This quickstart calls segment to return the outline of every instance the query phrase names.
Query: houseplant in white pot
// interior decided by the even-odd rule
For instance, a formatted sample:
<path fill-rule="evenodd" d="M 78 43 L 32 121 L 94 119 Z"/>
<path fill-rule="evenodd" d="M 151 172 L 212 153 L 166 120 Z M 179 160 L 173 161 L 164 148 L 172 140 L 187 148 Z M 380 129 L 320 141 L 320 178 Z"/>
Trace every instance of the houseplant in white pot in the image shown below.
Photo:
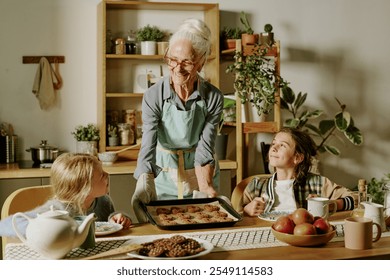
<path fill-rule="evenodd" d="M 240 52 L 236 52 L 234 58 L 234 63 L 227 67 L 226 72 L 235 74 L 234 87 L 235 91 L 237 92 L 242 104 L 249 102 L 255 108 L 258 115 L 261 116 L 269 114 L 275 103 L 275 94 L 285 83 L 282 77 L 277 72 L 274 61 L 266 56 L 269 48 L 256 44 L 252 53 L 245 56 Z"/>
<path fill-rule="evenodd" d="M 139 29 L 138 29 L 136 34 L 137 40 L 141 42 L 141 54 L 144 55 L 155 55 L 156 53 L 156 46 L 157 42 L 162 40 L 166 35 L 161 29 L 156 26 L 151 26 L 149 24 Z"/>
<path fill-rule="evenodd" d="M 100 139 L 100 132 L 99 128 L 95 125 L 91 123 L 85 126 L 81 125 L 76 126 L 74 131 L 70 133 L 73 135 L 77 142 L 76 143 L 76 152 L 79 153 L 87 153 L 96 155 L 97 153 L 97 146 L 98 142 Z"/>

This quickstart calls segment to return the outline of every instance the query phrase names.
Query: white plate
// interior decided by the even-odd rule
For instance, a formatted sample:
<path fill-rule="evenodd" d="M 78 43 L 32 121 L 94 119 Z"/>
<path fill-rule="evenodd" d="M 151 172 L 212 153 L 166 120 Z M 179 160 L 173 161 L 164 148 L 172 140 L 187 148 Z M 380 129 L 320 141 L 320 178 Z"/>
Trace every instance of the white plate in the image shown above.
<path fill-rule="evenodd" d="M 205 250 L 197 254 L 189 256 L 181 257 L 171 257 L 173 258 L 165 257 L 151 257 L 138 254 L 136 251 L 128 253 L 127 255 L 134 258 L 153 260 L 151 259 L 157 260 L 155 259 L 164 260 L 180 260 L 197 258 L 198 257 L 209 254 L 213 249 L 214 248 L 213 244 L 205 240 L 189 236 L 182 235 L 184 236 L 184 237 L 193 239 L 200 243 L 205 249 Z M 139 237 L 133 238 L 124 243 L 123 245 L 132 244 L 140 244 L 148 242 L 151 242 L 157 239 L 164 238 L 168 238 L 171 236 L 163 236 L 159 237 L 155 236 L 147 236 L 143 237 Z"/>
<path fill-rule="evenodd" d="M 291 214 L 294 211 L 271 211 L 273 212 L 268 212 L 260 214 L 258 217 L 261 219 L 269 221 L 274 221 L 281 216 L 283 216 Z"/>
<path fill-rule="evenodd" d="M 119 231 L 124 227 L 121 225 L 116 223 L 104 222 L 95 222 L 95 235 L 97 236 L 108 235 Z"/>

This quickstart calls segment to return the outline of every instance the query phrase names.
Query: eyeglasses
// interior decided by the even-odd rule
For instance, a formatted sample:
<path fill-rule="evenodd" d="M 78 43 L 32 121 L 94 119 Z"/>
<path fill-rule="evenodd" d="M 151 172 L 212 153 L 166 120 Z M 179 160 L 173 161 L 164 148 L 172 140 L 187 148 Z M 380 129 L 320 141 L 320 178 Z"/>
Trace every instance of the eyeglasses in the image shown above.
<path fill-rule="evenodd" d="M 184 60 L 180 61 L 176 59 L 166 56 L 164 58 L 166 62 L 168 65 L 169 66 L 173 68 L 177 67 L 179 65 L 184 69 L 188 71 L 190 71 L 194 68 L 195 64 L 193 61 L 188 60 Z"/>

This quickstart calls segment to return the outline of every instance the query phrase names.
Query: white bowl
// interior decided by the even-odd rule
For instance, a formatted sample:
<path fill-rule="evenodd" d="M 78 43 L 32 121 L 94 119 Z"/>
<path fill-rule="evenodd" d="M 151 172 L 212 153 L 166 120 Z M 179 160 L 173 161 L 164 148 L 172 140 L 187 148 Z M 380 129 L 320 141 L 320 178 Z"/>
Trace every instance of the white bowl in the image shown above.
<path fill-rule="evenodd" d="M 108 165 L 112 164 L 116 161 L 118 157 L 117 153 L 113 152 L 105 152 L 101 153 L 98 153 L 98 157 L 102 164 Z"/>

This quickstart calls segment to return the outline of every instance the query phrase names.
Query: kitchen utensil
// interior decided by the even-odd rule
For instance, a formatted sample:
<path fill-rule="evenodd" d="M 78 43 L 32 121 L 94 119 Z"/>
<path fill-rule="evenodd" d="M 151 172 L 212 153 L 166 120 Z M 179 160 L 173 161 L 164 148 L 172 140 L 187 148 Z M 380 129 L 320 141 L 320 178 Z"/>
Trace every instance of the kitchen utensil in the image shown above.
<path fill-rule="evenodd" d="M 91 224 L 95 219 L 95 214 L 93 213 L 87 216 L 83 222 L 79 225 L 74 219 L 70 217 L 67 211 L 54 210 L 52 206 L 50 210 L 41 214 L 38 214 L 36 218 L 32 218 L 21 212 L 16 213 L 13 217 L 12 220 L 13 229 L 21 241 L 36 251 L 42 256 L 49 259 L 58 259 L 62 258 L 74 248 L 79 247 L 85 240 L 88 234 Z M 21 217 L 28 220 L 25 237 L 20 231 L 17 225 L 17 219 Z"/>
<path fill-rule="evenodd" d="M 118 154 L 127 150 L 132 149 L 140 145 L 141 144 L 135 144 L 137 145 L 132 145 L 124 148 L 117 151 L 110 151 L 106 152 L 98 153 L 98 157 L 101 162 L 105 165 L 109 165 L 114 163 L 117 159 L 118 158 Z"/>
<path fill-rule="evenodd" d="M 105 257 L 113 256 L 121 254 L 125 254 L 139 249 L 142 248 L 142 245 L 138 244 L 130 244 L 128 245 L 123 246 L 113 249 L 109 250 L 105 252 L 99 253 L 98 254 L 82 258 L 84 260 L 88 260 L 97 259 Z"/>
<path fill-rule="evenodd" d="M 33 162 L 38 164 L 43 163 L 52 163 L 56 159 L 59 154 L 59 152 L 58 148 L 48 145 L 47 140 L 41 140 L 41 144 L 37 147 L 31 147 L 30 149 L 26 149 L 27 152 L 31 152 L 31 155 Z"/>
<path fill-rule="evenodd" d="M 201 228 L 211 228 L 226 227 L 231 226 L 238 222 L 242 220 L 242 216 L 236 211 L 223 199 L 219 197 L 214 198 L 198 198 L 188 199 L 166 200 L 160 200 L 152 201 L 148 204 L 141 203 L 142 210 L 143 210 L 151 223 L 161 229 L 168 230 L 198 229 Z M 183 208 L 187 208 L 187 206 L 196 206 L 202 209 L 208 204 L 220 206 L 220 210 L 214 212 L 223 212 L 233 219 L 229 220 L 219 219 L 222 221 L 217 221 L 217 219 L 211 219 L 207 222 L 200 222 L 183 224 L 179 223 L 168 224 L 159 218 L 159 216 L 157 213 L 157 208 L 166 208 L 170 209 L 173 207 Z M 194 214 L 185 213 L 185 214 L 194 215 Z M 198 219 L 194 219 L 195 222 Z"/>

